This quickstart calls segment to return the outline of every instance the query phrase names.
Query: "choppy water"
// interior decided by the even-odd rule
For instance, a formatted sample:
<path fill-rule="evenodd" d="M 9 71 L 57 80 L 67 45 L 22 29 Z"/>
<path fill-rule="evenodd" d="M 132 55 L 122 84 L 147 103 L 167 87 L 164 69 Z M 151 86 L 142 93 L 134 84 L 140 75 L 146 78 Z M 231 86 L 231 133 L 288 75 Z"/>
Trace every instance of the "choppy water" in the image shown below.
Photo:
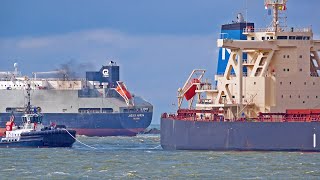
<path fill-rule="evenodd" d="M 163 151 L 159 145 L 160 141 L 159 135 L 140 135 L 136 137 L 78 137 L 80 141 L 97 148 L 95 151 L 76 142 L 73 148 L 35 149 L 0 149 L 0 179 L 19 179 L 23 178 L 32 179 L 222 179 L 289 179 L 300 179 L 304 178 L 311 179 L 320 179 L 320 153 L 278 152 L 219 152 L 197 151 Z"/>

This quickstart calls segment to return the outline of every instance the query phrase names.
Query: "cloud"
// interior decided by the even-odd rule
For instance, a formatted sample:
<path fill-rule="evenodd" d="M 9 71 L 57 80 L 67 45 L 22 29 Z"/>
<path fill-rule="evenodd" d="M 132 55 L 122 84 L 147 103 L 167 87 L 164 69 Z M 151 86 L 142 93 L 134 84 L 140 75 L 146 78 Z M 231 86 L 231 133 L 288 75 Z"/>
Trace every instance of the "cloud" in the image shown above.
<path fill-rule="evenodd" d="M 78 63 L 84 63 L 94 64 L 93 70 L 98 70 L 103 64 L 107 64 L 110 59 L 115 60 L 120 66 L 120 77 L 127 85 L 130 90 L 137 95 L 141 96 L 150 101 L 155 107 L 154 123 L 159 123 L 159 117 L 161 112 L 167 111 L 171 112 L 175 111 L 171 104 L 177 102 L 176 95 L 177 89 L 183 85 L 189 74 L 194 68 L 203 68 L 208 70 L 207 77 L 212 79 L 215 68 L 216 56 L 216 35 L 193 35 L 189 36 L 169 35 L 164 34 L 160 35 L 134 35 L 108 29 L 96 29 L 92 30 L 40 37 L 27 37 L 0 39 L 0 57 L 1 61 L 6 60 L 0 70 L 9 70 L 14 62 L 18 61 L 22 71 L 28 73 L 35 71 L 47 71 L 57 69 L 60 65 L 72 60 Z"/>

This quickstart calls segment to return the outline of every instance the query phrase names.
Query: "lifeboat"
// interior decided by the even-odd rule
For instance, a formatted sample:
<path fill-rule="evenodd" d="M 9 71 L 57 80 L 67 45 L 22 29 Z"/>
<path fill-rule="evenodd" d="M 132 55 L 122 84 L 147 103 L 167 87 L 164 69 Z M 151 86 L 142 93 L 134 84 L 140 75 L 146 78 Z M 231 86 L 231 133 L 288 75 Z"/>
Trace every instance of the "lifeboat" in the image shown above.
<path fill-rule="evenodd" d="M 125 84 L 119 83 L 116 89 L 117 92 L 123 97 L 125 97 L 130 100 L 131 99 L 132 99 L 131 93 L 128 91 L 124 85 Z"/>
<path fill-rule="evenodd" d="M 187 99 L 185 100 L 189 100 L 195 96 L 196 92 L 195 92 L 197 88 L 197 83 L 200 83 L 200 80 L 198 79 L 192 79 L 189 86 L 184 95 L 184 97 Z"/>

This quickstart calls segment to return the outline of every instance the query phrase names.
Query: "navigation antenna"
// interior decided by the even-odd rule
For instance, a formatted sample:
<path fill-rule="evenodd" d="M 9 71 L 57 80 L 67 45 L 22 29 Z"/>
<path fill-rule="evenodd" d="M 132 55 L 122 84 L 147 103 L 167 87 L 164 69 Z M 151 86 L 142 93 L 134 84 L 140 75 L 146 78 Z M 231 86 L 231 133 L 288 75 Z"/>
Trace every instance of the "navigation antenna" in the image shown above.
<path fill-rule="evenodd" d="M 281 11 L 285 11 L 287 9 L 286 6 L 287 0 L 265 0 L 265 8 L 267 9 L 271 9 L 273 10 L 273 14 L 272 27 L 274 32 L 278 32 L 282 30 L 281 25 L 280 27 L 281 23 L 279 20 L 279 13 L 280 15 Z"/>

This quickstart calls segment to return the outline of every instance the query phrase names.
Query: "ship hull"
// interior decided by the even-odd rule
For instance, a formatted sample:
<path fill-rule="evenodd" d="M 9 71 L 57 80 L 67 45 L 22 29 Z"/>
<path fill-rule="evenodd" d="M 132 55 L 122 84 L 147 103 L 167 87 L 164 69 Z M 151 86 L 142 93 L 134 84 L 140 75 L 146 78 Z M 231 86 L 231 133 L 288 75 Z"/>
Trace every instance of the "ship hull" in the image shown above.
<path fill-rule="evenodd" d="M 161 145 L 164 150 L 194 150 L 239 151 L 309 151 L 320 152 L 320 122 L 239 122 L 215 122 L 193 121 L 176 120 L 171 118 L 161 118 Z"/>
<path fill-rule="evenodd" d="M 44 113 L 43 125 L 48 126 L 52 123 L 65 125 L 67 128 L 76 130 L 78 135 L 95 136 L 134 136 L 145 129 L 151 124 L 152 116 L 152 112 L 145 113 L 114 113 L 106 114 L 102 113 L 98 114 L 90 113 Z M 1 126 L 4 127 L 6 121 L 10 120 L 11 113 L 2 113 L 0 116 L 0 122 Z M 15 114 L 16 119 L 20 119 L 21 114 Z M 6 130 L 3 128 L 0 131 L 1 135 Z M 19 124 L 19 121 L 15 121 Z"/>
<path fill-rule="evenodd" d="M 0 142 L 0 148 L 42 148 L 61 147 L 72 147 L 72 146 L 75 141 L 75 137 L 76 131 L 72 130 L 68 130 L 68 132 L 65 130 L 48 130 L 44 131 L 23 133 L 22 132 L 20 140 L 18 141 L 13 140 L 8 142 Z"/>

